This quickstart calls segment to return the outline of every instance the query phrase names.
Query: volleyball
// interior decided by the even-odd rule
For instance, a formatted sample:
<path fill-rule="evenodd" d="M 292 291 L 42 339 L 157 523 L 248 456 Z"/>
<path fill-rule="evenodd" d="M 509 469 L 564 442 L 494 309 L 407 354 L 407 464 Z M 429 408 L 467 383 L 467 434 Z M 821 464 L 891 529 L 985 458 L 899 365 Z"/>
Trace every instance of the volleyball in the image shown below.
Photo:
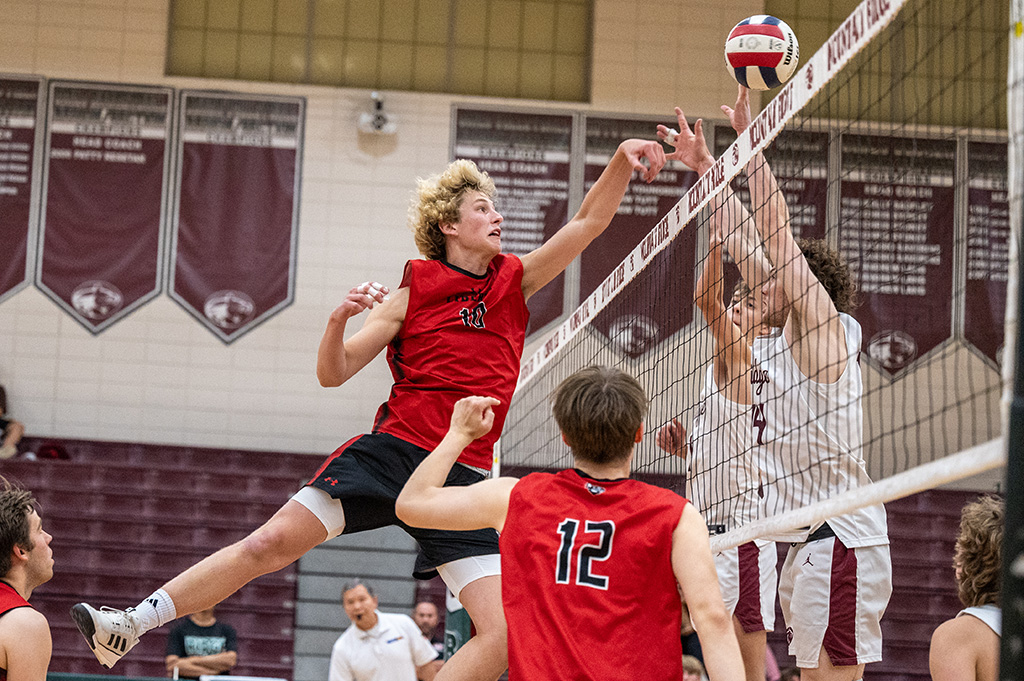
<path fill-rule="evenodd" d="M 781 86 L 796 72 L 799 59 L 799 47 L 797 39 L 791 28 L 784 21 L 769 15 L 755 15 L 740 22 L 729 32 L 725 47 L 725 58 L 730 72 L 738 83 L 750 89 L 766 90 Z"/>

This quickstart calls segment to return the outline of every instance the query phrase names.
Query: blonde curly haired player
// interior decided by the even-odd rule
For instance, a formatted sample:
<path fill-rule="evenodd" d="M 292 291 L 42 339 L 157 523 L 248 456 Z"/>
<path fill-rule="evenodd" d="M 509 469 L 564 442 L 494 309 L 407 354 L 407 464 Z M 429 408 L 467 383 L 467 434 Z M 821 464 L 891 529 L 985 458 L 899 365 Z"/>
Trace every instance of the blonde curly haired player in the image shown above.
<path fill-rule="evenodd" d="M 494 433 L 466 449 L 448 480 L 449 485 L 467 485 L 484 479 L 492 463 L 492 445 L 499 435 L 519 373 L 528 316 L 526 301 L 567 267 L 610 224 L 634 172 L 649 183 L 663 167 L 666 155 L 657 140 L 624 140 L 574 216 L 550 240 L 522 258 L 501 253 L 502 215 L 494 208 L 494 183 L 470 161 L 455 161 L 441 174 L 419 183 L 411 218 L 416 243 L 425 259 L 409 261 L 397 290 L 372 281 L 353 287 L 329 316 L 318 352 L 317 377 L 325 388 L 342 385 L 385 349 L 394 380 L 389 400 L 380 407 L 371 433 L 355 437 L 331 454 L 309 482 L 266 523 L 240 542 L 216 552 L 169 582 L 129 610 L 96 609 L 84 603 L 73 606 L 72 615 L 100 663 L 110 668 L 150 630 L 173 619 L 212 607 L 258 576 L 285 567 L 322 542 L 338 535 L 399 524 L 394 511 L 395 498 L 416 466 L 443 438 L 452 407 L 459 399 L 486 391 L 502 400 Z M 507 666 L 506 628 L 501 607 L 497 533 L 492 530 L 453 532 L 402 527 L 418 540 L 422 552 L 416 573 L 425 576 L 438 571 L 474 621 L 477 633 L 440 671 L 438 679 L 496 679 Z M 371 311 L 361 329 L 345 339 L 347 323 L 365 310 Z"/>

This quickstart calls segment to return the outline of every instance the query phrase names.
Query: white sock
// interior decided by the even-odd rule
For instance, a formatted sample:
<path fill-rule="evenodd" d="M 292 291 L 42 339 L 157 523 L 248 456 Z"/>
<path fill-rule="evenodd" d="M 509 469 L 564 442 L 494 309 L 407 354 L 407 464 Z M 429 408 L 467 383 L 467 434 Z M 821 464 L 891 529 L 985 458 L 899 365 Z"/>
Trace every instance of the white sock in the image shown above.
<path fill-rule="evenodd" d="M 173 620 L 177 617 L 175 605 L 167 593 L 163 589 L 159 589 L 145 599 L 134 609 L 140 625 L 139 635 Z"/>

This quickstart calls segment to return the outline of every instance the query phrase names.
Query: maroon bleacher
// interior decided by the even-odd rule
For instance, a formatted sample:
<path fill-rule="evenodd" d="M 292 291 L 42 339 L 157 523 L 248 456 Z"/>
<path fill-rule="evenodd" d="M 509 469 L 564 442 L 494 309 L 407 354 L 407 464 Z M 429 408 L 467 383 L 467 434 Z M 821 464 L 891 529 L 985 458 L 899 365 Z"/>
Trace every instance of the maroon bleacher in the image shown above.
<path fill-rule="evenodd" d="M 75 602 L 122 607 L 136 604 L 164 582 L 210 553 L 242 538 L 267 519 L 311 476 L 319 460 L 307 455 L 127 443 L 60 440 L 70 460 L 36 460 L 14 459 L 0 462 L 0 473 L 33 491 L 41 504 L 45 527 L 54 537 L 55 578 L 35 591 L 31 602 L 48 617 L 54 641 L 50 671 L 156 677 L 165 676 L 164 656 L 168 626 L 151 632 L 111 672 L 101 669 L 67 613 Z M 218 606 L 218 617 L 237 628 L 240 660 L 233 674 L 292 678 L 297 567 L 293 566 L 254 581 Z M 30 452 L 54 440 L 25 438 L 20 449 Z"/>

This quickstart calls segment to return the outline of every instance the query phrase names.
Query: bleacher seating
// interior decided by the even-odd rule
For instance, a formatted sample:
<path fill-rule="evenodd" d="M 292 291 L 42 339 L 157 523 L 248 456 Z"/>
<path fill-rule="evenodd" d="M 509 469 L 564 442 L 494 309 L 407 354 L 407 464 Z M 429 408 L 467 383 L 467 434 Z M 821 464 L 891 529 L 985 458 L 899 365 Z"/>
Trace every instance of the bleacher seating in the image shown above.
<path fill-rule="evenodd" d="M 164 659 L 168 626 L 148 633 L 136 649 L 108 673 L 98 664 L 67 614 L 72 604 L 84 600 L 96 605 L 123 607 L 137 603 L 170 578 L 221 547 L 239 540 L 270 517 L 312 474 L 319 459 L 305 455 L 127 443 L 63 440 L 58 443 L 70 454 L 70 460 L 14 459 L 0 462 L 0 473 L 32 490 L 40 503 L 45 527 L 54 537 L 55 578 L 35 591 L 31 602 L 49 618 L 54 645 L 50 672 L 165 677 Z M 297 571 L 295 565 L 257 579 L 218 606 L 217 615 L 238 630 L 239 662 L 234 674 L 292 679 Z M 53 440 L 25 438 L 22 450 L 34 450 Z"/>

